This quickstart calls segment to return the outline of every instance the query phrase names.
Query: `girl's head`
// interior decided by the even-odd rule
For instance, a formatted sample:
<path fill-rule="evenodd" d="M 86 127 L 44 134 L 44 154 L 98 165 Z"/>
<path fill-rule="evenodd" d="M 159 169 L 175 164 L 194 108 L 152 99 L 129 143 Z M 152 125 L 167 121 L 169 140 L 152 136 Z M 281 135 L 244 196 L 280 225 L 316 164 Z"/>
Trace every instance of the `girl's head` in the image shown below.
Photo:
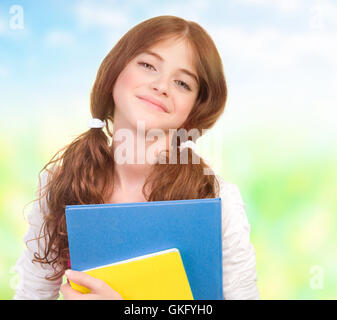
<path fill-rule="evenodd" d="M 114 186 L 114 154 L 110 148 L 108 136 L 113 136 L 109 129 L 109 123 L 125 128 L 135 128 L 138 120 L 144 120 L 147 128 L 199 130 L 200 134 L 213 126 L 224 110 L 227 96 L 227 89 L 221 59 L 214 43 L 205 30 L 196 23 L 173 16 L 159 16 L 140 23 L 127 32 L 112 49 L 104 59 L 99 69 L 90 97 L 91 102 L 90 106 L 92 117 L 105 121 L 107 134 L 103 130 L 93 128 L 81 134 L 73 141 L 58 152 L 41 170 L 49 172 L 48 182 L 39 200 L 47 194 L 46 198 L 49 214 L 45 215 L 42 238 L 46 240 L 44 247 L 44 257 L 36 253 L 34 261 L 51 264 L 56 272 L 48 279 L 55 279 L 63 275 L 69 258 L 69 253 L 65 215 L 65 206 L 76 204 L 95 204 L 104 203 Z M 191 163 L 192 151 L 188 150 L 188 164 L 158 163 L 154 164 L 151 173 L 146 179 L 143 189 L 144 196 L 149 201 L 213 198 L 218 196 L 219 185 L 215 175 L 205 175 L 204 170 L 209 168 L 201 158 L 198 164 Z M 149 96 L 163 104 L 167 112 L 159 111 L 142 101 L 139 96 Z M 54 163 L 51 171 L 47 167 Z M 179 159 L 180 151 L 178 147 L 177 151 Z"/>
<path fill-rule="evenodd" d="M 192 128 L 203 129 L 211 128 L 224 110 L 227 96 L 227 91 L 221 59 L 213 41 L 203 28 L 196 23 L 173 16 L 160 16 L 145 21 L 128 31 L 118 42 L 105 58 L 100 67 L 91 94 L 91 112 L 93 117 L 105 120 L 118 121 L 118 127 L 136 126 L 136 120 L 144 120 L 147 128 L 160 128 L 164 130 L 184 128 L 188 130 Z M 151 96 L 164 104 L 167 109 L 168 113 L 155 112 L 136 96 Z"/>

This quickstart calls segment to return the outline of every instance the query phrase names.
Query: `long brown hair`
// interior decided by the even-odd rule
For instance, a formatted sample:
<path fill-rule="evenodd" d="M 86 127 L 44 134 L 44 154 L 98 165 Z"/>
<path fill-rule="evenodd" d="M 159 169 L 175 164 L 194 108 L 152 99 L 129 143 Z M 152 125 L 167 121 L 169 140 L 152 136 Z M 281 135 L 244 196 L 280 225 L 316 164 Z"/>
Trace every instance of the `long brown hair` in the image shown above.
<path fill-rule="evenodd" d="M 48 194 L 45 199 L 49 213 L 45 215 L 39 238 L 34 240 L 44 239 L 43 254 L 35 253 L 33 261 L 52 265 L 55 274 L 45 277 L 50 280 L 55 280 L 62 276 L 66 268 L 69 257 L 69 253 L 65 215 L 65 205 L 82 204 L 96 204 L 103 203 L 109 193 L 113 189 L 114 165 L 113 153 L 109 145 L 109 137 L 114 137 L 109 128 L 109 122 L 114 123 L 114 104 L 112 93 L 115 82 L 120 73 L 130 60 L 151 46 L 168 39 L 183 39 L 194 50 L 194 62 L 199 80 L 199 92 L 194 106 L 181 128 L 188 130 L 195 128 L 201 132 L 211 128 L 224 111 L 227 97 L 227 88 L 221 59 L 213 41 L 206 31 L 197 23 L 173 16 L 166 15 L 152 18 L 142 22 L 131 29 L 121 38 L 104 59 L 99 68 L 90 96 L 90 109 L 93 118 L 98 118 L 105 122 L 106 126 L 104 130 L 93 128 L 79 135 L 70 143 L 57 152 L 47 164 L 39 171 L 39 181 L 42 170 L 48 172 L 48 180 L 44 188 L 43 195 L 39 189 L 39 201 Z M 148 201 L 180 200 L 184 199 L 213 198 L 218 196 L 219 185 L 215 175 L 204 174 L 204 169 L 210 169 L 201 157 L 198 164 L 191 163 L 193 150 L 188 149 L 188 164 L 174 163 L 169 161 L 170 153 L 165 153 L 166 163 L 154 163 L 151 173 L 147 178 L 143 187 L 143 193 Z M 146 194 L 147 186 L 151 186 L 149 194 Z M 178 160 L 180 152 L 178 147 Z"/>

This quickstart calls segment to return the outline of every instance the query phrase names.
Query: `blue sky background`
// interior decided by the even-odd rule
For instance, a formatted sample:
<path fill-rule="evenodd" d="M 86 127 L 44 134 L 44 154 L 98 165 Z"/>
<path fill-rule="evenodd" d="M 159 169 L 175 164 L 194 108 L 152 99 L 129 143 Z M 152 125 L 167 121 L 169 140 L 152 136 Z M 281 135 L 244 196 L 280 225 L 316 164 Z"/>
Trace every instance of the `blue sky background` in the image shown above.
<path fill-rule="evenodd" d="M 0 3 L 0 172 L 0 252 L 4 253 L 0 260 L 0 297 L 11 297 L 10 280 L 13 276 L 11 269 L 23 247 L 21 240 L 27 226 L 21 215 L 24 205 L 34 198 L 38 172 L 57 151 L 88 128 L 90 91 L 102 60 L 117 42 L 130 28 L 151 17 L 162 15 L 174 15 L 197 22 L 211 35 L 221 55 L 228 86 L 228 99 L 224 114 L 212 130 L 198 140 L 202 153 L 223 177 L 239 186 L 252 228 L 251 238 L 256 250 L 261 297 L 266 299 L 337 298 L 335 289 L 337 285 L 336 260 L 332 253 L 337 251 L 336 227 L 337 151 L 337 2 L 333 0 L 272 0 L 176 1 L 48 0 L 2 1 Z M 310 270 L 318 264 L 325 273 L 324 288 L 312 288 Z M 17 4 L 23 11 L 23 29 L 12 29 L 10 8 Z"/>
<path fill-rule="evenodd" d="M 272 127 L 277 127 L 279 122 L 285 131 L 297 127 L 305 129 L 315 128 L 315 139 L 318 129 L 330 134 L 334 127 L 334 118 L 332 114 L 336 115 L 337 67 L 336 37 L 337 33 L 337 7 L 334 1 L 266 0 L 205 1 L 102 1 L 0 1 L 0 69 L 1 107 L 5 112 L 4 127 L 13 125 L 13 115 L 20 111 L 20 116 L 15 116 L 15 123 L 26 122 L 26 118 L 48 118 L 61 112 L 65 122 L 71 122 L 74 115 L 88 117 L 89 93 L 100 63 L 119 38 L 133 26 L 150 17 L 163 14 L 177 15 L 197 22 L 206 29 L 213 38 L 223 59 L 229 90 L 226 116 L 235 118 L 225 124 L 249 128 L 268 121 Z M 13 16 L 9 12 L 11 5 L 21 5 L 24 13 L 24 29 L 10 30 L 9 21 Z"/>

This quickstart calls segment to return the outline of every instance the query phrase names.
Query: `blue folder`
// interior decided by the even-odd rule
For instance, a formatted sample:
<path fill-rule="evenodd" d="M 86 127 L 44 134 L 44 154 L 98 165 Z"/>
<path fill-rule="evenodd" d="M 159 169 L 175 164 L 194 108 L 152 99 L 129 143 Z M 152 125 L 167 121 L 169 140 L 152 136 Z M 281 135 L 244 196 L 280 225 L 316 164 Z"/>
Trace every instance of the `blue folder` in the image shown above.
<path fill-rule="evenodd" d="M 180 252 L 193 295 L 195 300 L 223 300 L 222 280 L 221 198 L 198 199 L 106 204 L 69 205 L 65 208 L 71 265 L 71 269 L 80 271 L 101 266 L 143 255 L 172 248 L 178 248 Z"/>

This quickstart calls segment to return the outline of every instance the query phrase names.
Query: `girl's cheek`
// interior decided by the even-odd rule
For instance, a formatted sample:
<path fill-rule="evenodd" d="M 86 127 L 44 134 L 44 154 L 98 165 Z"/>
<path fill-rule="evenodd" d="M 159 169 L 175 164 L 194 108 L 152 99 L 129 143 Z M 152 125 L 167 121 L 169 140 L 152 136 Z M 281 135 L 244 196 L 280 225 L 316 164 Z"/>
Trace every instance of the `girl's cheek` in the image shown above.
<path fill-rule="evenodd" d="M 145 79 L 138 73 L 131 70 L 130 71 L 124 74 L 122 81 L 123 85 L 127 87 L 135 87 L 142 84 L 143 83 Z"/>

